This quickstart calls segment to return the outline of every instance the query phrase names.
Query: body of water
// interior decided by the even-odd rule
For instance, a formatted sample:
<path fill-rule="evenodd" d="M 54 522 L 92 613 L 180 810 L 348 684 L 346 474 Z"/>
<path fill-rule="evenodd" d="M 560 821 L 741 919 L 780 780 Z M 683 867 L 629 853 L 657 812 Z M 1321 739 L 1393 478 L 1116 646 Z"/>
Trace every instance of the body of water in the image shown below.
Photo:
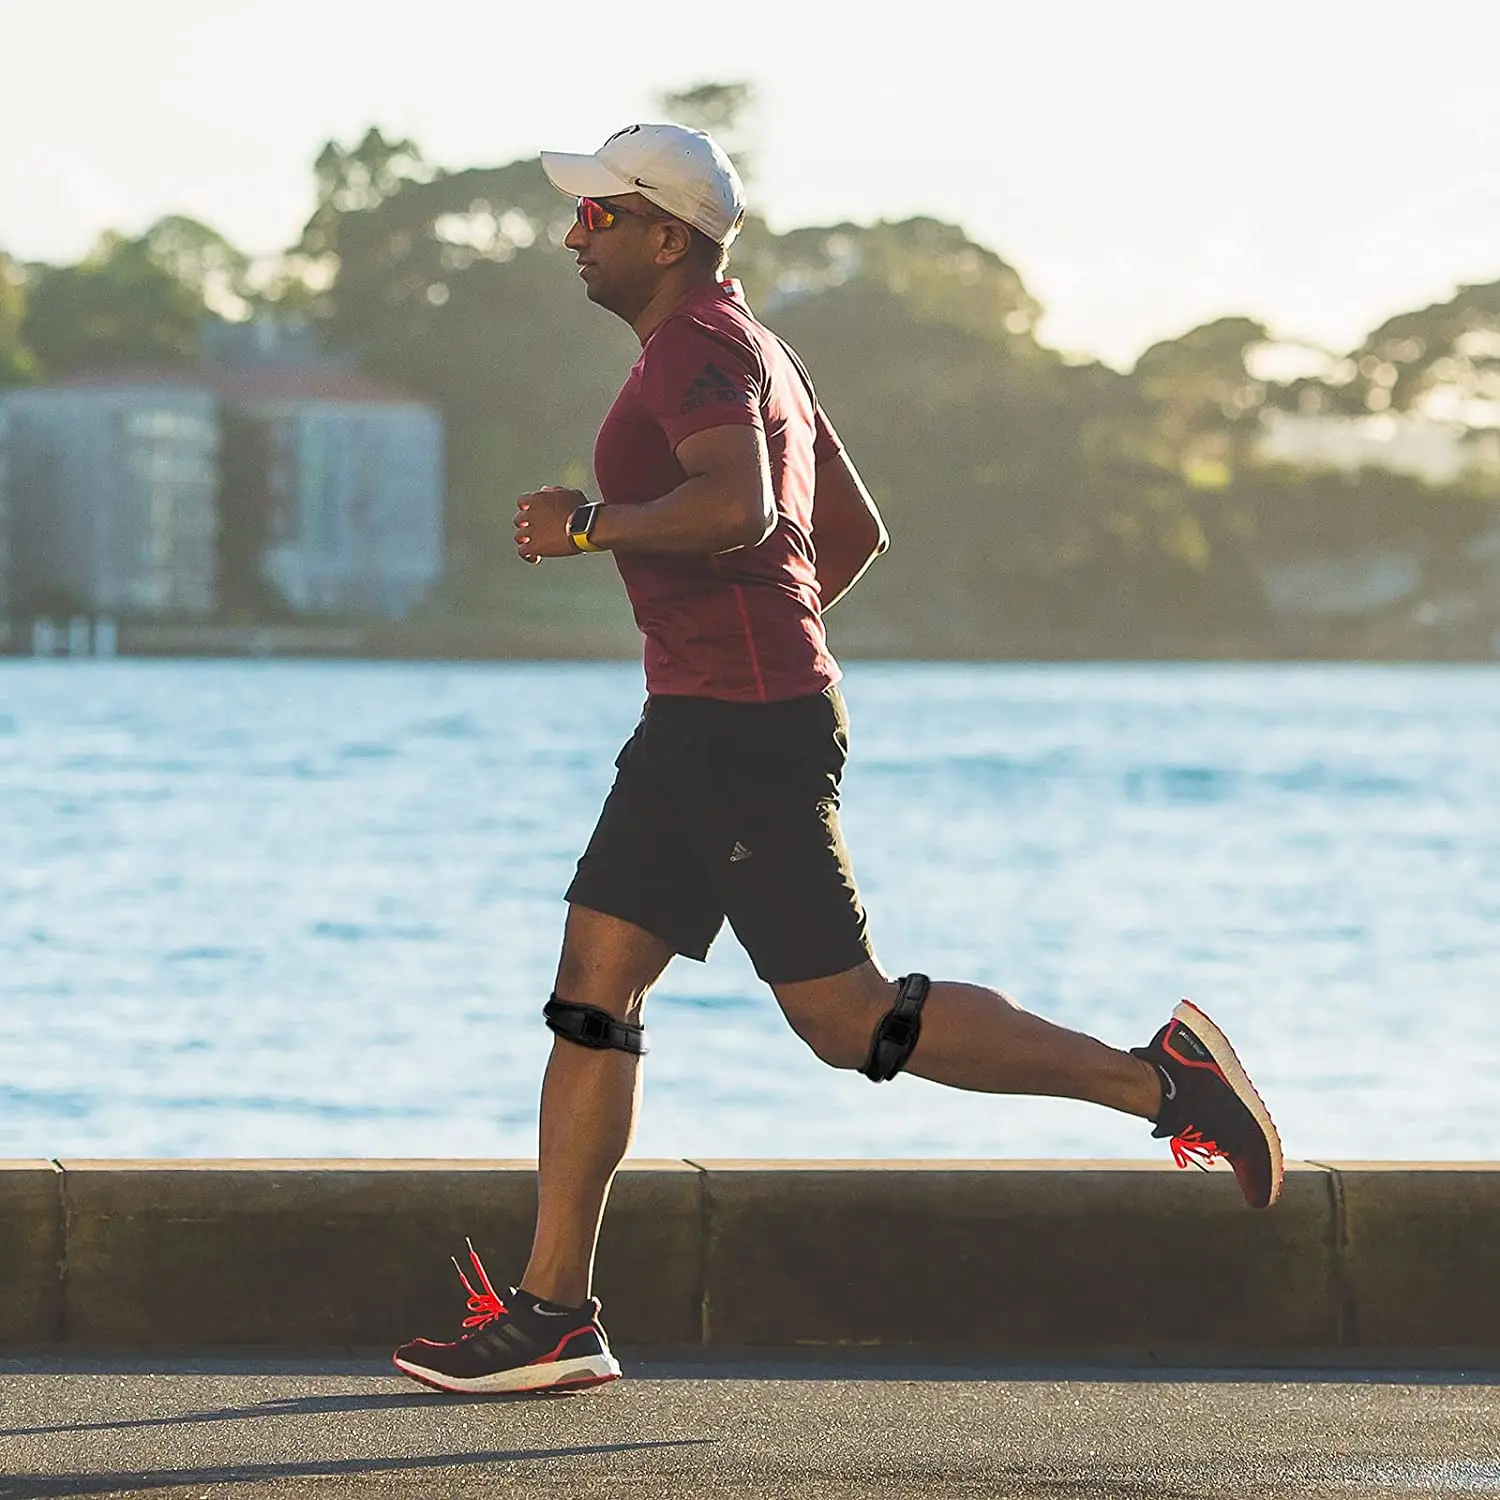
<path fill-rule="evenodd" d="M 0 1157 L 533 1156 L 539 1083 L 551 1039 L 539 1015 L 553 978 L 566 884 L 641 703 L 640 670 L 621 664 L 447 665 L 131 661 L 0 663 Z M 1148 665 L 852 665 L 845 685 L 855 728 L 844 823 L 884 964 L 992 984 L 1047 1016 L 1125 1047 L 1146 1041 L 1181 995 L 1191 996 L 1227 1028 L 1277 1118 L 1292 1158 L 1495 1158 L 1500 1145 L 1500 668 Z M 705 966 L 678 959 L 654 994 L 639 1156 L 898 1157 L 1154 1157 L 1162 1150 L 1140 1123 L 1075 1103 L 967 1095 L 907 1077 L 881 1087 L 825 1068 L 795 1039 L 727 931 Z"/>

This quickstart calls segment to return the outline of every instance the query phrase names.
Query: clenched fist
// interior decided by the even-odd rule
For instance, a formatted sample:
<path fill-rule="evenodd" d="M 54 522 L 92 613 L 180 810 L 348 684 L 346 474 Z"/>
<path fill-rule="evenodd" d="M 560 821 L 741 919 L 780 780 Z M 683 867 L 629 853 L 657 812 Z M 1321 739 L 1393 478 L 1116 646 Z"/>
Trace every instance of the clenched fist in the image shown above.
<path fill-rule="evenodd" d="M 586 502 L 586 495 L 576 490 L 549 485 L 519 498 L 513 522 L 517 553 L 523 559 L 536 565 L 545 557 L 562 557 L 582 555 L 569 536 L 566 523 L 574 509 Z"/>

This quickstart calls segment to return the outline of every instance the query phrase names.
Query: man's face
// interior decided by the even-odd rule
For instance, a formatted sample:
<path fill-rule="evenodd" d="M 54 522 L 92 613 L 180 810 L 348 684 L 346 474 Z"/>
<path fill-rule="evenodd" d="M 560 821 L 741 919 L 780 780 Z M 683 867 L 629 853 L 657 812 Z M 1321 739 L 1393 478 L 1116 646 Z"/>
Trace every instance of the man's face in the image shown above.
<path fill-rule="evenodd" d="M 625 194 L 595 201 L 604 208 L 617 210 L 609 227 L 587 228 L 579 216 L 565 237 L 565 245 L 574 252 L 589 299 L 630 322 L 649 302 L 664 272 L 672 262 L 660 259 L 667 243 L 666 228 L 678 224 L 640 194 Z"/>

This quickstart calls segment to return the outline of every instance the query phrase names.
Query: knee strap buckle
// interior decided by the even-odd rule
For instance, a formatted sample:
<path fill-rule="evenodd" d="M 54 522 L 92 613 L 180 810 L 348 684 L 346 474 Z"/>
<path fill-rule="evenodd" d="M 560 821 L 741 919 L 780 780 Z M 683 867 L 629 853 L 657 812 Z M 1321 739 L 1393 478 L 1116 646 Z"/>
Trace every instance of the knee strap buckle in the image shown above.
<path fill-rule="evenodd" d="M 649 1050 L 644 1027 L 619 1021 L 600 1008 L 566 1001 L 553 994 L 543 1009 L 546 1024 L 556 1034 L 577 1044 L 596 1050 L 615 1049 L 638 1055 L 644 1054 Z"/>
<path fill-rule="evenodd" d="M 928 976 L 912 973 L 898 981 L 899 987 L 895 1004 L 878 1025 L 873 1036 L 869 1055 L 860 1071 L 873 1082 L 890 1081 L 908 1061 L 917 1043 L 920 1033 L 920 1013 L 930 986 Z"/>

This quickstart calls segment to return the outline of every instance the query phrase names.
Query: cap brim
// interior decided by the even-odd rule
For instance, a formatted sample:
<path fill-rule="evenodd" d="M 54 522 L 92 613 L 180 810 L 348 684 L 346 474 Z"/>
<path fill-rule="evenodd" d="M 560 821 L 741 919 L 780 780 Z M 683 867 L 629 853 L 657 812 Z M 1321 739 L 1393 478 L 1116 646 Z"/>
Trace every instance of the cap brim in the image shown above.
<path fill-rule="evenodd" d="M 543 170 L 555 188 L 572 197 L 602 197 L 627 194 L 637 190 L 612 172 L 593 155 L 543 151 L 539 154 Z"/>

